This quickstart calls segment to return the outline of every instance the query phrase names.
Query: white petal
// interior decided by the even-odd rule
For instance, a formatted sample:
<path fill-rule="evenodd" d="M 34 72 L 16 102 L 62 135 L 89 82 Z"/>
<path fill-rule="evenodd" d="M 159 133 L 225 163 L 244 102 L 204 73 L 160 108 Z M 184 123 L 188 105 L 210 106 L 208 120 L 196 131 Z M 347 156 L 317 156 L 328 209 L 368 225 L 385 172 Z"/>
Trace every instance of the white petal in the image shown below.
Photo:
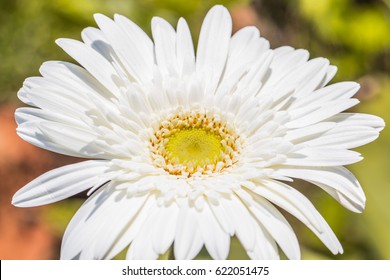
<path fill-rule="evenodd" d="M 101 54 L 109 61 L 112 59 L 111 55 L 113 55 L 113 50 L 109 44 L 108 45 L 107 39 L 104 34 L 100 29 L 93 27 L 87 27 L 82 30 L 81 35 L 82 39 L 84 43 L 97 51 Z"/>
<path fill-rule="evenodd" d="M 112 247 L 117 244 L 118 241 L 124 233 L 124 229 L 131 225 L 139 212 L 145 210 L 144 208 L 148 195 L 142 196 L 134 196 L 130 198 L 117 196 L 115 203 L 109 206 L 109 209 L 105 209 L 106 212 L 104 218 L 100 217 L 97 223 L 100 223 L 104 225 L 99 232 L 96 232 L 95 248 L 93 254 L 93 259 L 102 259 L 107 258 L 108 254 L 112 252 Z M 124 243 L 121 249 L 125 249 Z"/>
<path fill-rule="evenodd" d="M 143 74 L 147 77 L 151 75 L 151 71 L 153 68 L 155 61 L 153 49 L 153 42 L 145 32 L 136 24 L 127 18 L 121 15 L 115 14 L 114 18 L 116 23 L 120 26 L 133 46 L 137 49 L 133 56 L 138 55 L 145 65 L 144 64 L 144 69 Z"/>
<path fill-rule="evenodd" d="M 184 259 L 191 259 L 195 258 L 201 249 L 203 245 L 203 240 L 199 230 L 198 218 L 198 214 L 194 208 L 190 207 L 185 203 L 182 204 L 184 205 L 180 205 L 180 210 L 177 223 L 175 236 L 174 247 L 174 254 L 175 258 L 179 260 Z"/>
<path fill-rule="evenodd" d="M 329 61 L 322 58 L 316 58 L 305 63 L 294 69 L 275 83 L 269 83 L 268 80 L 262 90 L 262 95 L 267 96 L 272 95 L 274 101 L 273 108 L 280 110 L 285 108 L 292 102 L 303 97 L 311 94 L 313 90 L 317 89 L 327 72 L 326 72 L 329 66 Z M 275 69 L 276 75 L 278 75 L 277 71 Z M 271 77 L 272 79 L 272 72 Z"/>
<path fill-rule="evenodd" d="M 327 131 L 328 131 L 336 126 L 336 123 L 330 122 L 321 122 L 316 124 L 296 129 L 289 130 L 286 132 L 285 139 L 295 144 L 297 144 L 317 137 L 321 137 L 321 135 Z"/>
<path fill-rule="evenodd" d="M 289 110 L 294 117 L 296 113 L 291 109 L 295 108 L 310 107 L 321 107 L 325 102 L 340 100 L 338 101 L 349 99 L 358 91 L 360 87 L 358 83 L 352 82 L 342 82 L 333 84 L 317 90 L 305 96 L 302 96 L 294 101 Z"/>
<path fill-rule="evenodd" d="M 105 100 L 107 100 L 113 97 L 113 93 L 108 90 L 85 69 L 77 65 L 71 63 L 59 61 L 50 61 L 43 63 L 39 70 L 45 80 L 50 81 L 56 84 L 60 87 L 74 93 L 74 95 L 79 95 L 88 97 L 89 100 L 94 99 L 101 99 L 103 96 Z M 112 104 L 110 103 L 106 103 L 106 107 Z"/>
<path fill-rule="evenodd" d="M 220 87 L 225 87 L 231 90 L 252 68 L 257 66 L 259 58 L 261 59 L 268 47 L 264 47 L 266 40 L 260 38 L 259 30 L 255 27 L 245 27 L 234 34 L 231 39 L 227 61 Z"/>
<path fill-rule="evenodd" d="M 150 260 L 157 259 L 159 255 L 153 247 L 153 240 L 152 236 L 154 229 L 155 221 L 157 220 L 159 212 L 157 205 L 155 205 L 150 208 L 149 214 L 130 246 L 128 250 L 126 255 L 126 259 L 137 260 Z"/>
<path fill-rule="evenodd" d="M 175 233 L 179 211 L 179 209 L 176 203 L 172 203 L 168 206 L 162 206 L 158 208 L 158 212 L 155 218 L 154 223 L 154 228 L 151 237 L 154 251 L 161 255 L 166 252 L 173 242 L 175 235 Z"/>
<path fill-rule="evenodd" d="M 152 32 L 155 45 L 155 50 L 156 60 L 160 70 L 167 74 L 174 76 L 178 76 L 178 68 L 176 54 L 176 33 L 172 26 L 168 22 L 163 19 L 155 16 L 152 20 Z"/>
<path fill-rule="evenodd" d="M 201 234 L 205 243 L 205 246 L 210 255 L 214 259 L 226 259 L 228 255 L 230 247 L 230 238 L 229 234 L 224 231 L 214 216 L 210 209 L 209 203 L 206 202 L 201 212 L 198 213 L 199 217 L 198 223 Z"/>
<path fill-rule="evenodd" d="M 81 37 L 85 44 L 95 50 L 100 54 L 108 61 L 112 64 L 114 68 L 119 66 L 122 72 L 126 71 L 120 58 L 111 45 L 107 40 L 104 34 L 100 29 L 92 27 L 88 27 L 82 30 Z"/>
<path fill-rule="evenodd" d="M 92 131 L 60 123 L 44 122 L 39 124 L 39 128 L 46 137 L 53 142 L 58 144 L 71 150 L 83 156 L 95 156 L 100 154 L 101 152 L 90 145 L 93 141 L 97 139 L 97 134 Z"/>
<path fill-rule="evenodd" d="M 266 200 L 258 196 L 252 196 L 247 192 L 243 190 L 239 190 L 235 192 L 247 206 L 259 223 L 263 225 L 263 226 L 276 241 L 289 259 L 300 259 L 300 250 L 298 241 L 294 232 L 290 225 L 280 212 L 270 203 Z"/>
<path fill-rule="evenodd" d="M 52 203 L 67 198 L 94 186 L 106 183 L 110 179 L 102 176 L 107 168 L 107 161 L 95 161 L 87 161 L 69 165 L 52 170 L 40 176 L 29 183 L 19 190 L 13 197 L 12 204 L 19 207 L 30 207 Z"/>
<path fill-rule="evenodd" d="M 232 28 L 232 21 L 228 10 L 222 6 L 214 6 L 208 13 L 206 16 L 201 29 L 198 45 L 196 59 L 196 71 L 200 81 L 202 80 L 204 92 L 213 93 L 217 87 L 226 63 L 227 56 L 229 48 L 229 44 Z"/>
<path fill-rule="evenodd" d="M 289 128 L 299 128 L 317 123 L 333 116 L 337 114 L 354 106 L 359 103 L 359 100 L 352 98 L 353 99 L 341 100 L 343 101 L 338 100 L 326 102 L 322 104 L 320 108 L 313 106 L 309 108 L 307 107 L 298 108 L 296 112 L 295 113 L 300 116 L 295 118 L 291 121 L 285 125 Z"/>
<path fill-rule="evenodd" d="M 288 167 L 279 169 L 277 172 L 284 176 L 301 179 L 308 181 L 319 186 L 329 193 L 345 207 L 354 212 L 362 212 L 365 204 L 365 195 L 359 183 L 353 174 L 344 167 L 320 167 L 316 168 L 312 167 Z"/>
<path fill-rule="evenodd" d="M 218 204 L 215 204 L 211 202 L 208 203 L 209 206 L 216 219 L 224 231 L 230 235 L 231 237 L 234 233 L 234 227 L 230 217 L 226 213 L 226 211 L 222 205 L 222 201 L 226 199 L 219 197 L 218 198 Z"/>
<path fill-rule="evenodd" d="M 328 119 L 328 121 L 332 121 L 337 122 L 339 126 L 346 126 L 344 127 L 353 126 L 366 126 L 371 127 L 378 131 L 380 131 L 384 128 L 385 124 L 383 119 L 379 117 L 373 115 L 357 113 L 340 113 Z"/>
<path fill-rule="evenodd" d="M 99 189 L 86 200 L 73 217 L 71 221 L 68 225 L 63 237 L 61 248 L 61 259 L 71 259 L 80 258 L 80 255 L 84 248 L 91 251 L 91 248 L 88 249 L 90 243 L 93 235 L 96 231 L 101 229 L 103 225 L 100 220 L 96 218 L 96 216 L 101 217 L 105 213 L 104 209 L 110 208 L 113 203 L 113 199 L 118 192 L 113 191 L 112 188 L 105 187 Z"/>
<path fill-rule="evenodd" d="M 280 259 L 277 246 L 274 240 L 270 234 L 266 231 L 262 225 L 255 221 L 256 225 L 254 228 L 254 233 L 256 237 L 255 245 L 253 249 L 249 251 L 247 249 L 247 253 L 250 258 L 254 260 L 276 260 Z"/>
<path fill-rule="evenodd" d="M 124 215 L 124 217 L 128 217 L 129 221 L 127 225 L 118 233 L 115 240 L 108 251 L 104 257 L 106 259 L 111 259 L 122 251 L 126 247 L 130 244 L 139 233 L 143 225 L 148 217 L 150 212 L 152 208 L 156 203 L 154 197 L 148 196 L 146 201 L 142 206 L 138 208 L 132 206 L 134 205 L 128 202 L 132 200 L 132 198 L 130 198 L 127 203 L 131 209 L 130 213 L 132 213 L 132 216 Z M 137 202 L 140 197 L 134 196 Z M 131 185 L 128 187 L 132 187 Z"/>
<path fill-rule="evenodd" d="M 261 224 L 255 219 L 250 210 L 237 196 L 232 195 L 229 200 L 224 200 L 225 210 L 234 222 L 235 230 L 236 235 L 251 259 L 279 259 L 279 255 L 277 246 L 273 238 Z"/>
<path fill-rule="evenodd" d="M 189 75 L 193 73 L 195 69 L 195 56 L 193 43 L 190 31 L 187 22 L 181 17 L 178 22 L 177 28 L 176 43 L 176 49 L 177 63 L 179 74 L 183 76 Z"/>
<path fill-rule="evenodd" d="M 39 124 L 40 121 L 46 121 L 64 123 L 75 126 L 80 127 L 85 127 L 86 125 L 79 119 L 72 118 L 71 116 L 67 116 L 63 114 L 56 112 L 46 110 L 42 110 L 38 108 L 23 107 L 16 109 L 15 114 L 16 124 L 21 125 L 28 122 L 33 123 Z M 28 129 L 28 124 L 27 127 Z"/>
<path fill-rule="evenodd" d="M 106 16 L 99 14 L 94 15 L 95 20 L 99 27 L 103 32 L 105 37 L 121 60 L 125 68 L 131 76 L 133 78 L 139 81 L 143 82 L 151 79 L 153 60 L 150 60 L 151 54 L 148 54 L 146 49 L 142 49 L 137 40 L 140 39 L 135 32 L 131 33 L 132 37 L 128 36 L 124 30 L 117 24 Z M 131 32 L 131 30 L 127 31 Z"/>
<path fill-rule="evenodd" d="M 307 75 L 301 80 L 299 85 L 296 89 L 294 95 L 295 98 L 299 99 L 305 97 L 303 96 L 311 95 L 314 90 L 318 89 L 322 82 L 325 78 L 327 74 L 329 67 L 329 62 L 327 59 L 321 58 L 317 58 L 312 60 L 309 62 L 313 62 L 316 61 L 318 65 L 316 67 L 313 71 L 311 75 Z"/>
<path fill-rule="evenodd" d="M 269 66 L 272 61 L 274 53 L 270 50 L 263 52 L 253 63 L 252 66 L 246 74 L 240 80 L 237 84 L 237 89 L 236 94 L 241 96 L 241 95 L 245 96 L 246 95 L 253 96 L 257 95 L 259 91 L 262 93 L 261 89 L 263 85 L 264 80 L 270 72 Z M 266 95 L 262 95 L 263 98 Z"/>
<path fill-rule="evenodd" d="M 300 98 L 310 91 L 302 90 L 306 87 L 311 88 L 311 91 L 315 89 L 321 81 L 326 72 L 329 65 L 329 60 L 322 58 L 316 58 L 310 60 L 296 68 L 280 80 L 279 79 L 278 84 L 283 85 L 283 87 L 290 87 L 295 89 L 294 96 L 299 96 Z"/>
<path fill-rule="evenodd" d="M 338 70 L 336 66 L 332 65 L 329 65 L 327 69 L 327 72 L 322 82 L 318 87 L 319 88 L 321 88 L 328 84 L 332 78 L 336 75 L 337 71 Z"/>
<path fill-rule="evenodd" d="M 102 188 L 92 195 L 80 208 L 72 219 L 65 232 L 62 244 L 61 255 L 61 259 L 71 259 L 75 258 L 88 259 L 101 259 L 106 258 L 108 254 L 112 253 L 113 248 L 122 237 L 125 228 L 132 224 L 140 211 L 144 210 L 145 202 L 148 196 L 142 196 L 127 198 L 125 191 L 115 191 L 112 189 Z M 129 243 L 121 245 L 120 251 L 124 249 Z"/>
<path fill-rule="evenodd" d="M 316 147 L 340 149 L 350 149 L 358 147 L 364 145 L 373 141 L 379 136 L 379 131 L 373 128 L 366 126 L 345 126 L 337 125 L 336 127 L 308 141 L 303 142 L 302 145 L 306 147 Z"/>
<path fill-rule="evenodd" d="M 31 102 L 33 102 L 35 106 L 39 107 L 47 111 L 57 112 L 58 113 L 67 116 L 71 116 L 76 119 L 85 119 L 85 113 L 90 106 L 90 101 L 88 102 L 85 98 L 78 96 L 67 95 L 67 91 L 60 89 L 55 89 L 47 87 L 35 88 L 31 88 L 27 95 L 27 96 Z"/>
<path fill-rule="evenodd" d="M 118 79 L 118 75 L 110 63 L 102 56 L 97 52 L 84 44 L 78 41 L 70 39 L 57 39 L 56 42 L 59 46 L 78 62 L 104 86 L 115 96 L 119 96 L 119 91 L 118 86 L 114 83 L 115 79 Z"/>
<path fill-rule="evenodd" d="M 248 251 L 252 251 L 255 246 L 256 237 L 255 232 L 256 222 L 250 214 L 249 210 L 245 207 L 243 203 L 235 196 L 231 196 L 230 199 L 223 199 L 221 202 L 227 214 L 230 218 L 234 227 L 235 233 L 237 237 L 247 252 Z"/>
<path fill-rule="evenodd" d="M 47 136 L 43 134 L 40 128 L 42 121 L 28 121 L 19 125 L 17 129 L 17 133 L 19 137 L 33 145 L 51 151 L 62 154 L 71 156 L 80 157 L 80 153 L 73 151 L 67 147 L 58 144 L 47 138 Z M 88 156 L 83 156 L 86 157 Z"/>
<path fill-rule="evenodd" d="M 284 165 L 295 166 L 338 166 L 352 164 L 362 160 L 362 158 L 358 152 L 348 150 L 344 150 L 336 148 L 319 147 L 317 148 L 303 148 L 288 155 Z"/>
<path fill-rule="evenodd" d="M 272 71 L 269 78 L 266 83 L 266 87 L 272 86 L 278 83 L 283 78 L 292 71 L 301 66 L 305 64 L 309 58 L 309 54 L 308 51 L 300 49 L 296 50 L 290 47 L 281 47 L 274 50 L 274 58 L 272 62 L 270 67 Z"/>
<path fill-rule="evenodd" d="M 329 249 L 333 254 L 342 253 L 342 247 L 334 233 L 324 219 L 307 198 L 293 188 L 287 185 L 277 181 L 262 180 L 253 191 L 254 192 L 262 196 L 285 210 L 296 217 L 312 230 Z"/>

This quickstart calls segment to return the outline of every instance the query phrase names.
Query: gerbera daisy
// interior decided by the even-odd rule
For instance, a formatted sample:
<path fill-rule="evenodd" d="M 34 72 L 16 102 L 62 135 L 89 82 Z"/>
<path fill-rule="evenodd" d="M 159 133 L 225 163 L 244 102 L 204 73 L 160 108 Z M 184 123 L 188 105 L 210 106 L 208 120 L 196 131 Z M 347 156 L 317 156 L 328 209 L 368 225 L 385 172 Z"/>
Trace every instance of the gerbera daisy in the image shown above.
<path fill-rule="evenodd" d="M 326 86 L 337 71 L 325 58 L 309 59 L 309 52 L 282 46 L 273 50 L 255 27 L 245 27 L 233 35 L 231 18 L 226 8 L 216 5 L 208 13 L 201 28 L 196 55 L 188 26 L 184 19 L 179 20 L 176 30 L 166 21 L 157 17 L 152 20 L 153 41 L 135 24 L 124 16 L 115 15 L 113 20 L 100 14 L 94 15 L 99 29 L 90 27 L 82 31 L 82 42 L 60 38 L 56 43 L 82 66 L 58 61 L 45 62 L 40 69 L 41 77 L 28 78 L 18 94 L 21 101 L 32 106 L 16 110 L 17 134 L 31 144 L 57 153 L 90 159 L 47 172 L 25 186 L 14 195 L 13 204 L 22 208 L 56 202 L 88 189 L 89 197 L 74 216 L 64 234 L 61 251 L 61 259 L 110 259 L 126 248 L 128 259 L 156 259 L 173 245 L 176 259 L 193 259 L 204 245 L 214 260 L 228 257 L 231 237 L 235 235 L 251 259 L 279 259 L 278 245 L 289 259 L 300 259 L 300 248 L 294 231 L 275 205 L 289 212 L 310 228 L 333 254 L 342 253 L 342 247 L 330 227 L 308 199 L 289 184 L 295 178 L 305 180 L 322 188 L 349 210 L 359 212 L 364 209 L 365 196 L 356 178 L 343 166 L 362 160 L 359 153 L 349 150 L 375 140 L 384 125 L 383 119 L 371 115 L 341 112 L 359 103 L 353 97 L 360 85 L 351 81 Z"/>

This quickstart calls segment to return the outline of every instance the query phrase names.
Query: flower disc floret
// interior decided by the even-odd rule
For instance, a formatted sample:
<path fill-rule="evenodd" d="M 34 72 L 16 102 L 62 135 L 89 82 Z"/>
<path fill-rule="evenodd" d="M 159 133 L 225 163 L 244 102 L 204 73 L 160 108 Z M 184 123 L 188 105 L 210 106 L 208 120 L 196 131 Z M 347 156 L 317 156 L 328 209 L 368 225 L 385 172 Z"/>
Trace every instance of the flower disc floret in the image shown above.
<path fill-rule="evenodd" d="M 217 114 L 210 114 L 190 111 L 185 113 L 178 113 L 169 119 L 162 122 L 150 140 L 150 145 L 151 155 L 156 165 L 172 175 L 184 177 L 189 177 L 223 172 L 231 167 L 237 162 L 241 147 L 241 138 L 235 133 L 233 129 L 228 127 Z"/>

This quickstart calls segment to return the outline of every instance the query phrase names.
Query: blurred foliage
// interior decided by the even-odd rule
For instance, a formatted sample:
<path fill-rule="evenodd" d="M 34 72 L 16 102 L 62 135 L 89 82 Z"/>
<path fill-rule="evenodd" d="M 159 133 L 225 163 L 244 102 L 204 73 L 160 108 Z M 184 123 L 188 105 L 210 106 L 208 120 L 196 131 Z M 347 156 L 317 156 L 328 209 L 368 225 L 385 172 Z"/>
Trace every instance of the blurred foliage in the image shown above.
<path fill-rule="evenodd" d="M 111 17 L 117 12 L 130 18 L 150 34 L 150 21 L 153 16 L 162 16 L 173 24 L 176 24 L 177 19 L 181 16 L 185 17 L 196 34 L 206 12 L 209 8 L 218 3 L 228 6 L 233 4 L 248 3 L 250 0 L 188 0 L 184 1 L 178 0 L 146 0 L 142 1 L 134 0 L 15 0 L 11 1 L 5 0 L 0 0 L 0 102 L 10 98 L 15 99 L 15 93 L 21 86 L 23 81 L 26 77 L 39 74 L 39 66 L 46 60 L 69 60 L 68 56 L 59 49 L 54 42 L 57 38 L 65 37 L 79 39 L 81 30 L 88 26 L 96 26 L 93 19 L 93 13 L 102 13 Z"/>
<path fill-rule="evenodd" d="M 286 45 L 308 49 L 313 57 L 322 56 L 328 58 L 339 70 L 335 80 L 358 80 L 363 86 L 357 97 L 363 102 L 353 110 L 379 115 L 386 120 L 390 119 L 390 9 L 390 0 L 252 0 L 252 6 L 259 16 L 258 24 L 265 36 L 271 39 L 271 46 Z M 142 1 L 132 0 L 0 0 L 0 100 L 15 99 L 17 91 L 26 77 L 39 74 L 38 70 L 41 63 L 48 60 L 71 60 L 54 43 L 55 38 L 66 37 L 79 39 L 82 28 L 95 25 L 92 14 L 98 12 L 111 16 L 115 13 L 120 13 L 130 18 L 150 34 L 150 19 L 156 15 L 164 17 L 174 25 L 181 15 L 188 20 L 195 37 L 205 14 L 212 5 L 219 3 L 232 7 L 239 4 L 247 4 L 250 0 L 185 0 L 146 0 Z M 367 195 L 366 211 L 361 215 L 349 212 L 318 188 L 299 181 L 294 184 L 313 201 L 340 239 L 345 251 L 343 255 L 333 256 L 310 230 L 287 213 L 286 214 L 292 223 L 302 247 L 302 257 L 308 259 L 390 259 L 390 211 L 388 202 L 390 201 L 390 174 L 387 170 L 390 165 L 390 130 L 385 129 L 377 141 L 358 150 L 367 159 L 350 167 L 357 176 Z M 59 203 L 53 204 L 47 213 L 46 218 L 60 238 L 68 222 L 81 203 L 82 199 L 76 198 Z M 230 259 L 247 258 L 246 254 L 236 239 L 232 239 Z M 203 260 L 210 257 L 203 249 L 198 258 Z"/>
<path fill-rule="evenodd" d="M 390 42 L 390 13 L 389 8 L 383 1 L 371 0 L 317 0 L 313 6 L 313 1 L 307 0 L 298 0 L 299 4 L 299 12 L 310 24 L 311 34 L 317 37 L 321 46 L 320 50 L 323 56 L 325 55 L 340 68 L 339 77 L 348 78 L 357 77 L 373 70 L 389 70 L 390 64 L 389 50 Z"/>
<path fill-rule="evenodd" d="M 390 259 L 390 183 L 390 176 L 389 172 L 390 160 L 390 131 L 388 127 L 381 134 L 375 145 L 368 145 L 358 149 L 365 157 L 364 161 L 352 166 L 351 170 L 359 175 L 358 179 L 364 188 L 367 198 L 366 209 L 363 215 L 363 220 L 359 220 L 360 226 L 360 230 L 359 234 L 364 236 L 364 239 L 370 243 L 364 244 L 373 251 L 372 258 L 377 258 Z M 384 75 L 377 78 L 381 81 L 380 92 L 375 100 L 363 103 L 356 108 L 366 112 L 375 112 L 386 119 L 389 125 L 390 115 L 389 109 L 390 99 L 390 80 L 388 75 Z"/>

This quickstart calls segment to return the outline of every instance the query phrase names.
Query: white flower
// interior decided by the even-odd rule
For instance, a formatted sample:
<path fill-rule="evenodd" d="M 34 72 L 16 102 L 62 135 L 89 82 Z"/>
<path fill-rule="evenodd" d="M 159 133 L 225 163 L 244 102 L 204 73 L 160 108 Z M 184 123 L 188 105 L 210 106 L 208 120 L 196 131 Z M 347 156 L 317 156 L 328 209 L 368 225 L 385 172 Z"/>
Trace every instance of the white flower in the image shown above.
<path fill-rule="evenodd" d="M 56 42 L 82 66 L 56 61 L 45 62 L 40 69 L 41 77 L 28 78 L 18 95 L 21 100 L 32 107 L 17 109 L 18 134 L 33 145 L 62 154 L 91 159 L 47 172 L 25 186 L 14 195 L 13 205 L 24 207 L 36 206 L 58 201 L 88 189 L 90 196 L 77 212 L 67 228 L 62 242 L 61 259 L 110 259 L 127 247 L 127 259 L 155 259 L 173 245 L 176 259 L 193 259 L 204 245 L 213 259 L 225 259 L 228 255 L 231 236 L 236 235 L 251 259 L 279 259 L 277 244 L 289 259 L 300 259 L 300 248 L 293 229 L 274 205 L 284 209 L 308 226 L 334 255 L 344 251 L 330 227 L 308 199 L 288 184 L 295 178 L 305 180 L 321 187 L 350 211 L 362 212 L 366 197 L 356 178 L 343 166 L 362 160 L 360 154 L 349 149 L 374 141 L 385 124 L 382 119 L 371 115 L 341 112 L 359 103 L 353 96 L 360 86 L 352 81 L 325 86 L 337 72 L 325 58 L 310 59 L 307 51 L 284 47 L 273 50 L 255 27 L 245 27 L 231 37 L 232 26 L 230 14 L 223 6 L 214 6 L 207 15 L 201 29 L 196 55 L 188 26 L 184 19 L 179 20 L 176 31 L 164 20 L 158 17 L 152 20 L 153 41 L 135 24 L 121 15 L 115 15 L 114 21 L 98 13 L 95 17 L 99 29 L 88 27 L 81 33 L 84 43 L 69 39 L 60 39 Z"/>

